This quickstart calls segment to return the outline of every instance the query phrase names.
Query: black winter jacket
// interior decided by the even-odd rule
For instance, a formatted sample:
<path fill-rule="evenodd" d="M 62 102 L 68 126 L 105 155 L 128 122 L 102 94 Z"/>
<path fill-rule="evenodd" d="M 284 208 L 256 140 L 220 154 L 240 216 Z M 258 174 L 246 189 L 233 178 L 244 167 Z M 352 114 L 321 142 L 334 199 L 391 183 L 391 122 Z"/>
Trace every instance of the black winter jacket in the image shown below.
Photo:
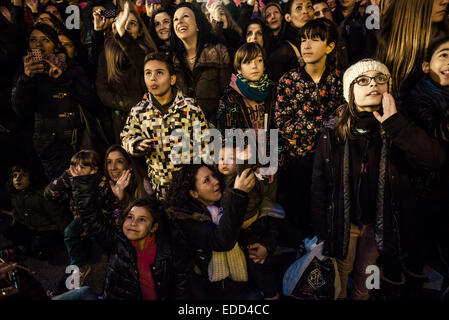
<path fill-rule="evenodd" d="M 18 115 L 27 118 L 34 118 L 34 144 L 37 152 L 40 153 L 47 147 L 57 142 L 61 142 L 71 144 L 74 142 L 74 130 L 78 131 L 78 137 L 80 137 L 81 118 L 78 106 L 80 105 L 95 115 L 98 113 L 96 109 L 98 104 L 98 99 L 94 91 L 90 86 L 86 76 L 80 65 L 69 59 L 67 71 L 66 69 L 59 78 L 53 79 L 46 75 L 36 75 L 30 78 L 23 73 L 18 79 L 12 100 L 14 109 Z"/>
<path fill-rule="evenodd" d="M 26 190 L 15 193 L 11 195 L 11 201 L 15 223 L 19 223 L 25 225 L 30 229 L 37 232 L 56 231 L 63 232 L 68 222 L 68 217 L 65 213 L 63 208 L 61 208 L 58 204 L 44 198 L 43 190 Z"/>
<path fill-rule="evenodd" d="M 401 114 L 397 113 L 382 123 L 382 128 L 386 131 L 386 136 L 383 140 L 379 169 L 375 231 L 376 244 L 379 251 L 391 254 L 400 254 L 398 216 L 412 211 L 416 198 L 410 188 L 409 175 L 415 169 L 430 170 L 442 167 L 446 160 L 446 153 L 438 141 L 429 137 L 424 131 L 416 126 Z M 320 239 L 325 240 L 324 254 L 333 257 L 344 259 L 347 254 L 350 230 L 351 197 L 349 184 L 350 164 L 344 160 L 349 150 L 349 143 L 338 143 L 335 129 L 325 128 L 319 141 L 314 161 L 311 195 L 312 218 L 315 231 Z"/>
<path fill-rule="evenodd" d="M 446 150 L 449 150 L 449 92 L 434 83 L 430 78 L 426 76 L 416 83 L 414 87 L 408 93 L 404 95 L 404 105 L 410 106 L 402 111 L 431 136 L 438 140 L 445 146 Z M 442 200 L 447 203 L 448 199 L 447 197 L 449 190 L 449 165 L 447 162 L 446 165 L 442 170 L 424 173 L 418 173 L 415 177 L 416 180 L 414 184 L 421 197 L 431 200 Z"/>
<path fill-rule="evenodd" d="M 78 208 L 78 212 L 85 231 L 96 238 L 99 243 L 110 253 L 110 255 L 104 289 L 104 299 L 123 300 L 138 300 L 142 299 L 138 268 L 137 263 L 137 256 L 135 248 L 122 232 L 117 229 L 112 220 L 107 218 L 98 208 L 96 204 L 95 195 L 97 187 L 95 175 L 87 175 L 89 176 L 71 177 L 73 197 L 74 202 Z M 172 255 L 169 237 L 157 231 L 156 236 L 157 250 L 155 260 L 151 267 L 153 277 L 156 287 L 158 299 L 163 300 L 169 299 L 173 296 L 174 286 L 176 281 L 183 281 L 177 278 L 177 273 L 173 270 Z"/>
<path fill-rule="evenodd" d="M 223 215 L 218 226 L 213 223 L 208 209 L 198 201 L 193 200 L 182 207 L 172 207 L 167 209 L 172 235 L 174 249 L 175 269 L 184 270 L 185 277 L 185 281 L 182 286 L 178 288 L 176 298 L 185 299 L 192 299 L 193 280 L 195 273 L 199 271 L 201 278 L 208 284 L 208 266 L 212 256 L 212 251 L 228 251 L 232 249 L 239 238 L 240 230 L 244 217 L 248 203 L 248 196 L 246 193 L 236 189 L 232 189 L 232 191 L 224 194 L 222 199 Z"/>

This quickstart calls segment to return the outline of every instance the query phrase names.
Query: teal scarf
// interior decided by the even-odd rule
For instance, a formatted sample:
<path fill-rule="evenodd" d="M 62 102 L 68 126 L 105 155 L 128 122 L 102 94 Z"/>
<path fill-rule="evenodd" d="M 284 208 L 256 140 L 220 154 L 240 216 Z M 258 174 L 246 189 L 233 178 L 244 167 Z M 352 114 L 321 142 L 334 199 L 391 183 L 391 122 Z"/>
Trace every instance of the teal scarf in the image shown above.
<path fill-rule="evenodd" d="M 241 74 L 237 74 L 236 84 L 239 89 L 244 96 L 251 100 L 258 102 L 265 100 L 268 96 L 270 94 L 273 83 L 268 77 L 267 74 L 264 74 L 259 81 L 255 82 L 249 81 L 244 78 Z"/>

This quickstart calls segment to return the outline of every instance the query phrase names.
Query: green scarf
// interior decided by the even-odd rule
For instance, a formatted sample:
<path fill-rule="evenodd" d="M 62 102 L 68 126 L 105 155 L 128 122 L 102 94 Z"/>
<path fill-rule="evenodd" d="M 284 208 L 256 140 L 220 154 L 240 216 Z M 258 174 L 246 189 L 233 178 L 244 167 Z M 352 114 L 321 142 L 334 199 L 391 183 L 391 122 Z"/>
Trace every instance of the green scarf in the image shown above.
<path fill-rule="evenodd" d="M 240 74 L 237 74 L 236 84 L 239 89 L 244 96 L 251 100 L 258 102 L 265 100 L 268 96 L 270 94 L 273 83 L 268 77 L 266 72 L 259 81 L 253 82 L 246 79 Z"/>

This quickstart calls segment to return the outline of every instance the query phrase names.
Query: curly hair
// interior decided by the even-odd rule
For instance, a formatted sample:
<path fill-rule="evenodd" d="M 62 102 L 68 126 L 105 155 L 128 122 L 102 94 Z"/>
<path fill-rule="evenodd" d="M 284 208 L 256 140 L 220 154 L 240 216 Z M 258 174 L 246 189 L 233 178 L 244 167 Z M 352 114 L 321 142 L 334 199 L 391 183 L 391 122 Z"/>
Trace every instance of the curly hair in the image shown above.
<path fill-rule="evenodd" d="M 173 173 L 173 178 L 168 191 L 165 197 L 164 204 L 166 208 L 173 207 L 180 207 L 193 200 L 191 196 L 189 191 L 191 190 L 196 191 L 196 177 L 197 173 L 202 167 L 206 167 L 215 173 L 217 172 L 216 168 L 212 166 L 205 164 L 189 164 L 187 165 L 183 165 L 180 170 Z M 222 181 L 220 181 L 220 185 L 222 188 Z"/>

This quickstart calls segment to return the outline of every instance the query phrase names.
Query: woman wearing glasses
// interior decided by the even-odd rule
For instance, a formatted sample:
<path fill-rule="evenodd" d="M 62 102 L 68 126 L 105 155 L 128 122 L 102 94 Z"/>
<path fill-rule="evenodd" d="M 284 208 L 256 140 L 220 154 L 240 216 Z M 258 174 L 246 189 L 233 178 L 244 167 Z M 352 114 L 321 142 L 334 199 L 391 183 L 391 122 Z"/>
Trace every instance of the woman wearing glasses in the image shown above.
<path fill-rule="evenodd" d="M 334 128 L 325 128 L 318 143 L 315 155 L 312 180 L 312 216 L 314 229 L 320 239 L 325 241 L 323 254 L 336 258 L 341 282 L 340 299 L 347 299 L 347 286 L 349 274 L 353 271 L 353 282 L 352 299 L 369 299 L 369 292 L 365 283 L 367 277 L 365 273 L 367 266 L 381 264 L 384 278 L 396 279 L 395 273 L 399 273 L 399 282 L 401 277 L 400 269 L 394 267 L 400 252 L 398 216 L 402 212 L 410 212 L 415 197 L 410 189 L 409 174 L 412 169 L 427 170 L 440 167 L 445 163 L 445 153 L 441 145 L 397 111 L 394 98 L 388 92 L 390 73 L 387 67 L 378 61 L 366 59 L 351 66 L 344 74 L 343 81 L 344 96 L 347 103 L 339 108 L 339 118 Z"/>

